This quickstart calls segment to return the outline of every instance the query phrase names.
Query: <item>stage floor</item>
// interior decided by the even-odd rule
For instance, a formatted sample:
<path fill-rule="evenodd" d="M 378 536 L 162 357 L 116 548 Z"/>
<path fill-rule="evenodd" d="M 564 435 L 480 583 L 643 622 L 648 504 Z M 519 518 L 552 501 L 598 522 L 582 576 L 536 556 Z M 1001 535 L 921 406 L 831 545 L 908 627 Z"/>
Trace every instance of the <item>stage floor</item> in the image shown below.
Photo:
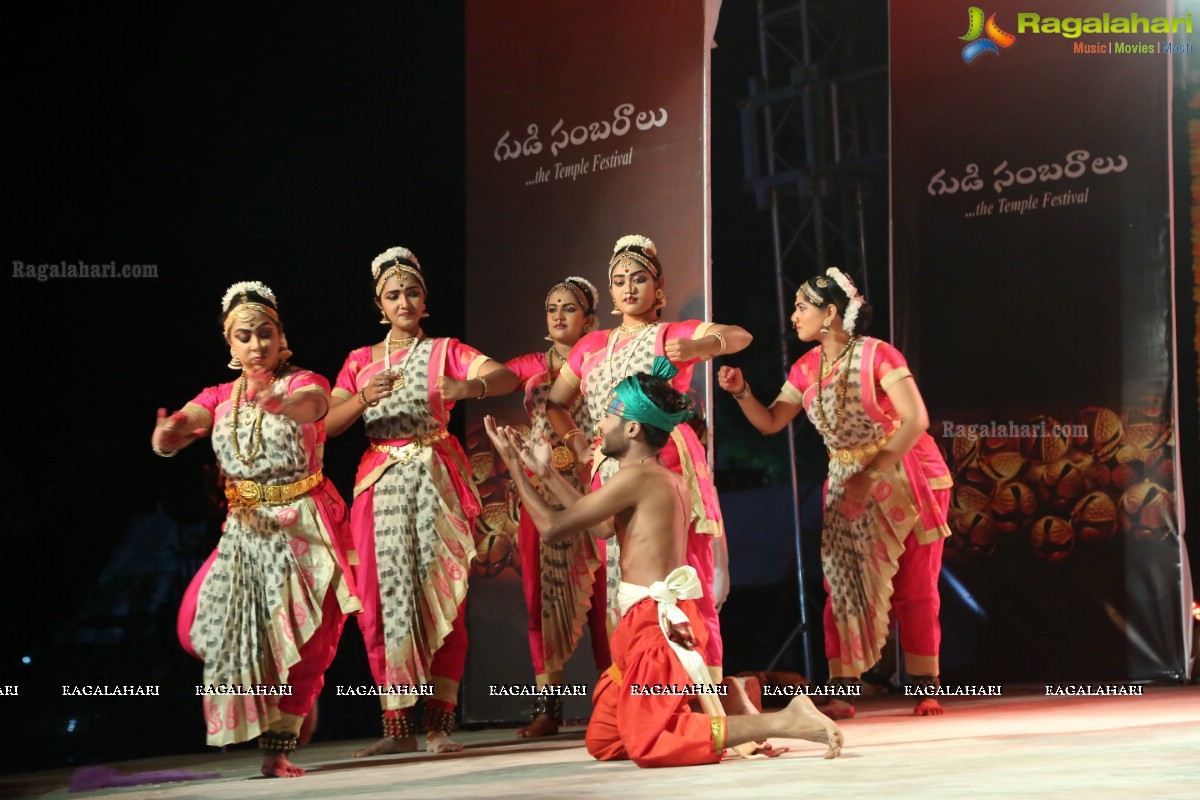
<path fill-rule="evenodd" d="M 1041 687 L 1007 691 L 1002 698 L 945 699 L 945 717 L 912 718 L 911 702 L 898 696 L 860 699 L 858 717 L 843 723 L 846 745 L 840 760 L 822 760 L 823 747 L 805 742 L 780 741 L 795 748 L 779 758 L 749 762 L 731 758 L 719 765 L 647 770 L 626 762 L 598 763 L 587 755 L 579 727 L 551 739 L 517 741 L 511 729 L 457 733 L 466 748 L 462 753 L 434 756 L 423 753 L 355 760 L 348 753 L 369 741 L 321 742 L 302 749 L 296 762 L 311 771 L 303 778 L 285 780 L 258 778 L 256 750 L 137 760 L 112 765 L 127 773 L 173 769 L 220 773 L 222 778 L 70 794 L 67 789 L 73 769 L 0 776 L 0 797 L 97 797 L 216 800 L 222 798 L 427 798 L 434 800 L 498 798 L 676 798 L 702 799 L 811 797 L 862 798 L 1105 798 L 1195 798 L 1200 796 L 1200 687 L 1149 687 L 1143 697 L 1046 697 Z"/>

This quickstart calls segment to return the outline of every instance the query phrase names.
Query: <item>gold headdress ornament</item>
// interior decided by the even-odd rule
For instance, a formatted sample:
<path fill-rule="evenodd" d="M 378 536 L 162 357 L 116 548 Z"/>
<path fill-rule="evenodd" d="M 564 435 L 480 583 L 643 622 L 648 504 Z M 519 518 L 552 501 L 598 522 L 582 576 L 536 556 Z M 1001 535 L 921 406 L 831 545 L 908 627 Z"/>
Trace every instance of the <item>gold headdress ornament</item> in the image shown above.
<path fill-rule="evenodd" d="M 546 298 L 547 305 L 551 295 L 560 288 L 566 289 L 574 295 L 586 314 L 592 314 L 594 310 L 595 300 L 598 296 L 597 288 L 587 279 L 577 276 L 570 276 L 551 287 Z"/>
<path fill-rule="evenodd" d="M 248 300 L 247 294 L 253 293 L 266 300 L 276 307 L 278 304 L 274 292 L 263 283 L 256 281 L 237 282 L 226 290 L 221 302 L 222 310 L 227 312 L 224 324 L 224 334 L 227 338 L 235 320 L 247 323 L 252 322 L 255 312 L 262 313 L 279 325 L 279 316 L 275 308 Z"/>
<path fill-rule="evenodd" d="M 632 261 L 647 269 L 657 281 L 660 277 L 660 269 L 654 261 L 656 257 L 656 248 L 654 242 L 646 237 L 638 235 L 628 235 L 619 238 L 614 246 L 614 254 L 610 261 L 609 270 L 610 278 L 617 265 L 624 261 Z M 637 248 L 636 250 L 627 248 Z"/>
<path fill-rule="evenodd" d="M 419 262 L 415 255 L 409 249 L 402 247 L 393 247 L 383 252 L 374 259 L 371 267 L 372 275 L 377 281 L 375 290 L 376 298 L 380 295 L 383 286 L 390 277 L 398 271 L 409 275 L 416 279 L 423 291 L 428 292 L 421 270 Z"/>
<path fill-rule="evenodd" d="M 819 307 L 825 305 L 825 303 L 817 292 L 812 287 L 808 281 L 805 281 L 800 287 L 802 292 L 813 305 Z"/>

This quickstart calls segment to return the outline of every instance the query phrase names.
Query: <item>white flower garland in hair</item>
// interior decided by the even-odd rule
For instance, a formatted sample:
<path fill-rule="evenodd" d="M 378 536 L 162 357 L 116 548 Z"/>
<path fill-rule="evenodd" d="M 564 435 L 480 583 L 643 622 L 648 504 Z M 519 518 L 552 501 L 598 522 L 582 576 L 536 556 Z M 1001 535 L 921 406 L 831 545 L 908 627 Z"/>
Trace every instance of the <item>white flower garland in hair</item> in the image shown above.
<path fill-rule="evenodd" d="M 567 280 L 583 284 L 589 290 L 594 301 L 598 302 L 599 295 L 596 286 L 585 278 L 578 276 L 568 276 Z"/>
<path fill-rule="evenodd" d="M 383 265 L 398 259 L 403 259 L 411 262 L 420 270 L 420 265 L 415 255 L 408 249 L 404 247 L 393 247 L 383 252 L 374 259 L 371 266 L 372 274 L 373 278 L 378 279 L 380 275 L 380 271 Z"/>
<path fill-rule="evenodd" d="M 626 235 L 617 240 L 613 252 L 615 253 L 623 248 L 630 246 L 635 246 L 640 248 L 652 256 L 656 255 L 656 248 L 654 242 L 648 238 L 640 235 Z"/>
<path fill-rule="evenodd" d="M 843 321 L 843 327 L 848 334 L 853 334 L 859 311 L 863 305 L 864 300 L 851 280 L 846 274 L 836 267 L 827 268 L 826 274 L 834 280 L 846 295 L 848 299 L 847 306 Z"/>
<path fill-rule="evenodd" d="M 228 288 L 223 297 L 221 303 L 222 311 L 226 310 L 232 300 L 240 294 L 252 292 L 270 301 L 273 306 L 278 306 L 274 292 L 264 284 L 258 281 L 242 281 L 234 284 Z"/>

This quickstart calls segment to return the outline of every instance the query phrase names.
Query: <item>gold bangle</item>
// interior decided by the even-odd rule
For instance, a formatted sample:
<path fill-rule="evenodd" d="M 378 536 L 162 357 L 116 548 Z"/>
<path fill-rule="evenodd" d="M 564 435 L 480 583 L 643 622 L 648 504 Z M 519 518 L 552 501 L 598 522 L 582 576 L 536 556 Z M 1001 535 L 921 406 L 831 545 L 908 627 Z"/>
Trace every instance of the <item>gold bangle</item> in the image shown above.
<path fill-rule="evenodd" d="M 740 401 L 744 399 L 750 392 L 751 388 L 749 382 L 744 382 L 744 386 L 743 390 L 739 393 L 732 393 L 733 399 Z"/>
<path fill-rule="evenodd" d="M 479 380 L 482 386 L 482 390 L 480 395 L 476 399 L 482 400 L 486 398 L 488 394 L 488 385 L 486 379 L 481 375 L 477 376 L 477 380 Z"/>
<path fill-rule="evenodd" d="M 373 403 L 368 401 L 365 396 L 365 386 L 359 390 L 358 395 L 359 398 L 365 407 L 369 408 L 373 408 L 378 405 L 379 401 L 377 400 Z"/>
<path fill-rule="evenodd" d="M 581 434 L 581 431 L 577 428 L 573 428 L 563 435 L 562 440 L 562 444 L 567 444 L 572 436 Z"/>
<path fill-rule="evenodd" d="M 718 357 L 725 353 L 727 348 L 727 343 L 725 338 L 721 333 L 713 332 L 707 335 L 716 337 L 718 339 L 720 346 L 718 352 L 710 357 L 713 358 Z"/>
<path fill-rule="evenodd" d="M 158 456 L 164 458 L 169 458 L 173 457 L 177 455 L 178 451 L 166 451 L 162 450 L 158 447 L 152 443 L 152 451 Z"/>

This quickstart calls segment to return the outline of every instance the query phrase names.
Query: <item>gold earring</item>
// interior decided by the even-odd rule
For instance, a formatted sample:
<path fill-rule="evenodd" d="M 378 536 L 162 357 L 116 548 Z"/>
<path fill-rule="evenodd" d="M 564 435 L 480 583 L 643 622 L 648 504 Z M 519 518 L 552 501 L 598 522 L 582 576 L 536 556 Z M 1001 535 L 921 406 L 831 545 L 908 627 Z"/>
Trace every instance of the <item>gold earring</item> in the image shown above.
<path fill-rule="evenodd" d="M 243 367 L 234 350 L 231 345 L 230 349 L 231 359 L 227 365 L 230 370 L 241 371 Z"/>
<path fill-rule="evenodd" d="M 661 309 L 666 307 L 667 303 L 666 304 L 665 294 L 662 289 L 657 289 L 655 295 L 657 301 L 655 307 L 657 309 Z"/>
<path fill-rule="evenodd" d="M 423 311 L 420 316 L 419 318 L 423 319 L 426 318 L 430 317 L 430 315 L 428 311 Z"/>
<path fill-rule="evenodd" d="M 554 341 L 552 337 L 553 336 L 547 335 L 543 338 L 547 341 Z"/>
<path fill-rule="evenodd" d="M 293 354 L 293 352 L 289 347 L 286 335 L 282 335 L 280 341 L 280 350 L 279 357 L 281 364 L 286 364 Z"/>
<path fill-rule="evenodd" d="M 391 323 L 387 317 L 385 312 L 381 308 L 381 318 L 378 324 L 385 325 L 390 325 Z"/>
<path fill-rule="evenodd" d="M 823 336 L 829 335 L 830 331 L 829 325 L 830 326 L 832 322 L 832 317 L 826 317 L 822 322 L 822 326 L 820 329 L 820 334 Z"/>
<path fill-rule="evenodd" d="M 622 315 L 622 312 L 617 308 L 615 304 L 611 312 L 609 312 L 613 315 L 618 315 L 618 316 Z"/>

